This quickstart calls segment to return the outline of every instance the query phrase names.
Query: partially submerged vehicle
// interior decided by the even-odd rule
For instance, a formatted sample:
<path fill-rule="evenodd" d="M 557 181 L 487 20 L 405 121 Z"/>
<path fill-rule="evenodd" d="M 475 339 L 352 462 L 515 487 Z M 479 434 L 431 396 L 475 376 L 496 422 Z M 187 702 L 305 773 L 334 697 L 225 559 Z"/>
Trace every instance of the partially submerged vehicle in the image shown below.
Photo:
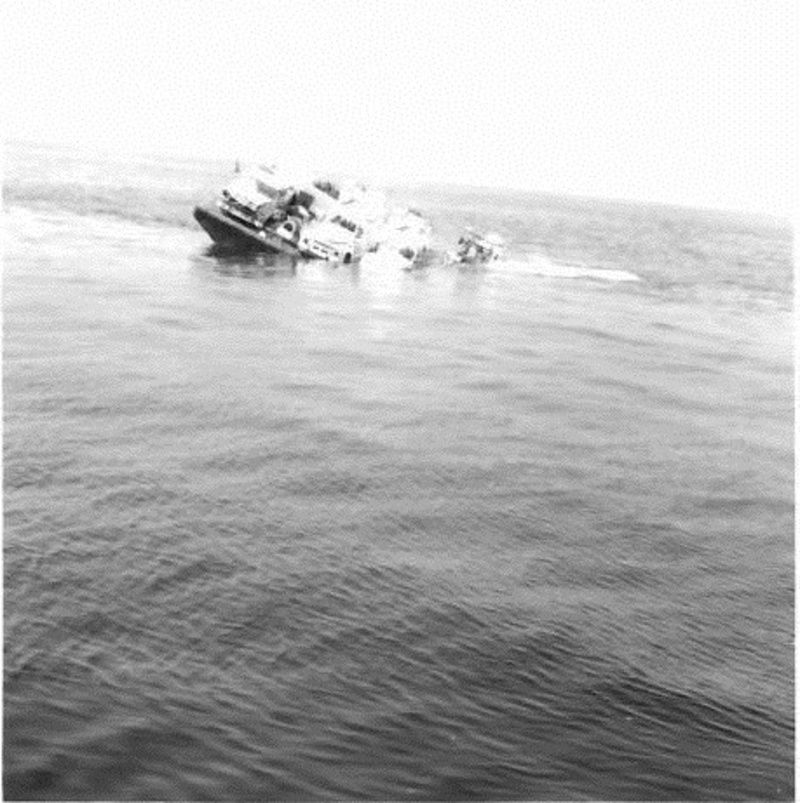
<path fill-rule="evenodd" d="M 311 181 L 294 179 L 278 173 L 275 168 L 260 166 L 236 174 L 211 205 L 194 207 L 194 217 L 215 243 L 233 250 L 258 250 L 292 256 L 349 262 L 360 257 L 364 250 L 363 227 L 344 212 L 333 195 L 333 186 L 319 181 L 320 188 Z"/>
<path fill-rule="evenodd" d="M 194 207 L 194 217 L 215 243 L 233 250 L 259 250 L 302 258 L 349 262 L 359 260 L 364 253 L 375 250 L 388 239 L 402 236 L 398 228 L 411 213 L 407 210 L 388 211 L 384 195 L 355 182 L 341 182 L 280 172 L 275 166 L 260 165 L 238 172 L 210 205 Z"/>
<path fill-rule="evenodd" d="M 456 252 L 452 256 L 454 262 L 467 265 L 482 265 L 499 259 L 504 255 L 505 245 L 503 240 L 497 233 L 489 233 L 483 236 L 472 229 L 467 229 L 459 240 Z"/>
<path fill-rule="evenodd" d="M 430 223 L 417 210 L 395 208 L 384 225 L 380 246 L 380 251 L 384 253 L 389 251 L 396 252 L 402 260 L 401 264 L 406 269 L 411 269 L 425 264 L 431 252 L 431 238 L 432 232 Z"/>

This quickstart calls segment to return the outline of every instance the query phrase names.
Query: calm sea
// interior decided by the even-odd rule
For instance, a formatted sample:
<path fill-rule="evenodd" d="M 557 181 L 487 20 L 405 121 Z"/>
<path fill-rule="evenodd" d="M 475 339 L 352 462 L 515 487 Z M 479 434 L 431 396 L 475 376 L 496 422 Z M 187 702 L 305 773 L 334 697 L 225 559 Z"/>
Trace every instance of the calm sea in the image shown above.
<path fill-rule="evenodd" d="M 375 799 L 680 799 L 685 801 L 794 798 L 794 573 L 792 232 L 783 221 L 713 212 L 449 187 L 395 190 L 394 199 L 416 204 L 434 222 L 439 249 L 451 248 L 464 224 L 496 229 L 511 243 L 507 259 L 480 271 L 435 263 L 419 271 L 216 257 L 191 215 L 193 205 L 226 180 L 232 165 L 165 159 L 130 160 L 63 149 L 10 144 L 6 152 L 3 306 L 4 637 L 3 778 L 5 799 Z"/>

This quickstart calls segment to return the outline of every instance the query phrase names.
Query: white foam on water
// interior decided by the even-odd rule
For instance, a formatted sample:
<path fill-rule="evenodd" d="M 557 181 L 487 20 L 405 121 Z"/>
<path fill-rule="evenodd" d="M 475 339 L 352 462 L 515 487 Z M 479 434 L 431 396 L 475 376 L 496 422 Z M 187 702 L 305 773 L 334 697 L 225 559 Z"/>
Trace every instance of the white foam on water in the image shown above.
<path fill-rule="evenodd" d="M 541 255 L 531 255 L 525 260 L 502 260 L 499 264 L 514 271 L 529 273 L 534 275 L 566 279 L 587 278 L 611 282 L 635 282 L 640 281 L 640 277 L 626 270 L 617 269 L 595 268 L 579 264 L 567 264 L 554 262 Z"/>
<path fill-rule="evenodd" d="M 409 268 L 410 262 L 396 251 L 389 249 L 385 250 L 379 249 L 378 251 L 365 254 L 361 258 L 360 263 L 361 267 L 370 270 L 399 270 Z"/>

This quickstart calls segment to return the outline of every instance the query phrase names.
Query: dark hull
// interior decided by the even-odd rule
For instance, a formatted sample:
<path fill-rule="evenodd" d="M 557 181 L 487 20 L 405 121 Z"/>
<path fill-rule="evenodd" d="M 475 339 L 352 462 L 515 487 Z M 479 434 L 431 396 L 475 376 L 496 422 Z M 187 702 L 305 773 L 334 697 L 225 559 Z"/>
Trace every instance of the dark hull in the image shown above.
<path fill-rule="evenodd" d="M 300 255 L 299 250 L 278 236 L 270 232 L 249 227 L 217 210 L 212 208 L 197 206 L 194 210 L 194 217 L 215 243 L 227 249 L 239 251 L 259 251 L 289 255 L 295 257 Z"/>

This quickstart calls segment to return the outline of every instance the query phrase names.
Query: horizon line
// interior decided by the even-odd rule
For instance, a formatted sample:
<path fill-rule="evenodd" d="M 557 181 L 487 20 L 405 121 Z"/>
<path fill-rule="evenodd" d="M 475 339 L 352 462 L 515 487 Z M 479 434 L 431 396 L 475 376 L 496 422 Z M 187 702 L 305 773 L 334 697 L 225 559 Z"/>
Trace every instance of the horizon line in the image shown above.
<path fill-rule="evenodd" d="M 393 178 L 380 171 L 359 175 L 347 170 L 331 170 L 330 173 L 366 182 L 381 189 L 393 188 L 402 190 L 447 188 L 478 192 L 510 192 L 591 203 L 611 203 L 627 206 L 652 206 L 667 209 L 692 211 L 723 215 L 757 217 L 788 224 L 795 230 L 800 210 L 782 211 L 735 207 L 713 206 L 698 203 L 660 199 L 588 194 L 575 191 L 544 189 L 503 182 L 498 183 L 469 181 L 461 182 L 449 178 L 411 179 Z M 227 162 L 252 161 L 246 157 L 212 155 L 195 152 L 182 155 L 173 151 L 148 148 L 118 148 L 105 144 L 42 139 L 25 136 L 7 137 L 2 143 L 2 154 L 4 163 L 8 144 L 48 149 L 75 150 L 81 152 L 92 152 L 119 158 L 131 157 L 137 159 L 170 159 L 183 162 L 196 162 L 214 164 Z M 290 158 L 289 162 L 298 161 Z M 5 169 L 0 175 L 5 176 Z"/>

